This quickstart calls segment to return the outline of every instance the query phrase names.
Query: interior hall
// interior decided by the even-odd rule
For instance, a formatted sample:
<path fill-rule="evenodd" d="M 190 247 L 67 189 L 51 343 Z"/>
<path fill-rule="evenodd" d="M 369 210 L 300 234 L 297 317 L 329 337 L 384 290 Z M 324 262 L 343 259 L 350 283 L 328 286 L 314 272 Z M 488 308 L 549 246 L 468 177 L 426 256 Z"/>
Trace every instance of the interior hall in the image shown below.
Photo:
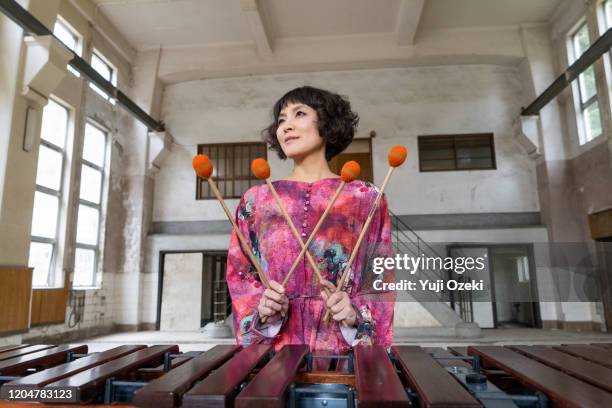
<path fill-rule="evenodd" d="M 245 191 L 261 182 L 251 172 L 250 161 L 261 156 L 269 161 L 272 181 L 291 174 L 291 160 L 282 160 L 264 144 L 260 132 L 270 123 L 272 106 L 287 91 L 307 84 L 346 96 L 360 119 L 353 143 L 329 163 L 335 173 L 350 159 L 361 164 L 360 181 L 381 186 L 388 169 L 387 153 L 394 145 L 405 145 L 410 153 L 386 186 L 394 252 L 416 258 L 483 259 L 484 267 L 477 275 L 438 267 L 418 273 L 430 281 L 482 279 L 483 291 L 437 290 L 398 293 L 393 322 L 395 344 L 540 343 L 612 342 L 612 78 L 611 54 L 612 0 L 333 0 L 19 0 L 0 3 L 0 345 L 85 343 L 95 352 L 122 344 L 179 344 L 187 351 L 234 343 L 231 300 L 226 281 L 227 254 L 232 227 L 208 183 L 194 174 L 192 157 L 206 153 L 215 165 L 214 180 L 232 214 Z M 410 279 L 409 271 L 397 269 L 397 279 Z"/>

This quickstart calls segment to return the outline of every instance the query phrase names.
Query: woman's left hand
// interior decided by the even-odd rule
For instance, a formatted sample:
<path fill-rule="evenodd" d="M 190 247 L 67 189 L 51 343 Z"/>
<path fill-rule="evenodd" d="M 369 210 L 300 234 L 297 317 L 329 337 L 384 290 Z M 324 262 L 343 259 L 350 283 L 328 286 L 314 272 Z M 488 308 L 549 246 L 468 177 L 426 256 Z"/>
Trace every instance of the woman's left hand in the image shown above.
<path fill-rule="evenodd" d="M 356 319 L 356 312 L 352 305 L 349 297 L 347 293 L 343 291 L 336 291 L 336 287 L 330 282 L 326 280 L 321 280 L 321 285 L 329 289 L 330 294 L 329 297 L 323 289 L 321 292 L 321 296 L 325 302 L 327 308 L 329 308 L 333 319 L 339 322 L 344 320 L 348 326 L 354 326 Z"/>

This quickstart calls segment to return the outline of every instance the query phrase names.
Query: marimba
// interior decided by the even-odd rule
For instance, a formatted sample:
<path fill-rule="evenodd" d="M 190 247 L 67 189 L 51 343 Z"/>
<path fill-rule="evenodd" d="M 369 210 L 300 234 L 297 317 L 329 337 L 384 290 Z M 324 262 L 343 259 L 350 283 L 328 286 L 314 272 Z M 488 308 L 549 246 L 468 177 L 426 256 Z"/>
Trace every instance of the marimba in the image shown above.
<path fill-rule="evenodd" d="M 306 345 L 288 345 L 275 353 L 269 345 L 238 346 L 218 345 L 205 352 L 180 353 L 177 345 L 122 345 L 103 352 L 87 354 L 87 345 L 20 345 L 0 347 L 0 406 L 41 406 L 33 401 L 68 404 L 98 404 L 164 408 L 179 407 L 346 407 L 494 407 L 499 408 L 522 407 L 612 407 L 612 344 L 529 346 L 471 346 L 467 348 L 423 348 L 416 346 L 393 346 L 388 350 L 379 346 L 357 346 L 347 355 L 329 355 L 310 352 Z"/>

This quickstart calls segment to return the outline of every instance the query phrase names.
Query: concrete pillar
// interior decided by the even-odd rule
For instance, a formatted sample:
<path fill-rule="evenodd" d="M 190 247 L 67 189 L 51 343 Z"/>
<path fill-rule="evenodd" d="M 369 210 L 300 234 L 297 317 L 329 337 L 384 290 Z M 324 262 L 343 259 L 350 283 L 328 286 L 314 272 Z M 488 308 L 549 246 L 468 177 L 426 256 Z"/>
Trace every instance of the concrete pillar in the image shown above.
<path fill-rule="evenodd" d="M 0 246 L 0 264 L 27 265 L 28 261 L 32 214 L 40 133 L 42 108 L 46 105 L 48 97 L 59 84 L 67 72 L 66 65 L 71 57 L 70 53 L 52 37 L 27 37 L 23 41 L 23 30 L 4 15 L 0 15 L 0 71 L 3 71 L 0 87 Z M 21 1 L 20 4 L 52 30 L 59 8 L 59 0 L 43 1 Z"/>
<path fill-rule="evenodd" d="M 134 120 L 131 131 L 123 142 L 125 166 L 122 170 L 123 188 L 123 195 L 122 199 L 125 210 L 125 221 L 123 229 L 123 237 L 125 244 L 123 261 L 115 285 L 118 295 L 118 313 L 116 313 L 116 323 L 128 329 L 142 328 L 143 318 L 147 323 L 153 323 L 151 309 L 155 307 L 157 291 L 157 287 L 152 287 L 151 280 L 144 279 L 144 259 L 146 239 L 152 220 L 154 177 L 173 139 L 166 133 L 149 132 L 143 124 Z M 141 108 L 154 116 L 159 116 L 162 83 L 157 79 L 160 50 L 155 50 L 140 53 L 133 69 L 132 85 L 129 95 Z M 152 328 L 150 324 L 143 327 Z"/>
<path fill-rule="evenodd" d="M 530 119 L 519 117 L 515 122 L 517 139 L 536 162 L 538 190 L 542 219 L 547 227 L 550 244 L 549 254 L 550 260 L 550 270 L 541 273 L 549 277 L 548 284 L 554 286 L 560 294 L 571 283 L 584 278 L 577 273 L 577 266 L 590 256 L 589 241 L 584 204 L 575 179 L 575 171 L 571 160 L 572 142 L 568 134 L 566 113 L 563 107 L 563 99 L 572 91 L 568 89 L 557 98 L 547 104 L 540 112 L 539 117 Z M 555 48 L 548 28 L 521 27 L 520 34 L 526 58 L 523 71 L 524 91 L 529 97 L 528 103 L 545 90 L 567 66 L 555 54 Z M 594 312 L 593 304 L 586 302 L 582 303 L 568 302 L 568 295 L 560 295 L 556 304 L 547 302 L 541 306 L 543 320 L 570 321 L 578 319 L 598 321 L 599 317 Z M 605 121 L 605 113 L 601 119 Z M 546 299 L 551 299 L 550 294 Z"/>

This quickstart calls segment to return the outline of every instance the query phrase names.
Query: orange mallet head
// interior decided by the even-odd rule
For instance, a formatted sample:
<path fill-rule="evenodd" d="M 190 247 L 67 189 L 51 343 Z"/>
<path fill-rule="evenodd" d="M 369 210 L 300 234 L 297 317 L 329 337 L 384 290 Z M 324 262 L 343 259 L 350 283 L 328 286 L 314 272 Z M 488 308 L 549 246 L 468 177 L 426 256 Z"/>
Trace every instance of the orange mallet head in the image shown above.
<path fill-rule="evenodd" d="M 198 177 L 205 178 L 205 179 L 210 178 L 213 172 L 213 167 L 212 163 L 208 157 L 208 156 L 201 154 L 197 154 L 192 160 L 192 165 Z"/>
<path fill-rule="evenodd" d="M 264 180 L 268 179 L 270 176 L 270 167 L 268 163 L 265 159 L 261 158 L 257 158 L 252 161 L 251 166 L 251 170 L 257 179 Z"/>
<path fill-rule="evenodd" d="M 343 182 L 348 183 L 352 182 L 359 176 L 360 172 L 360 164 L 355 161 L 347 161 L 343 166 L 341 170 L 341 177 Z"/>
<path fill-rule="evenodd" d="M 391 167 L 398 167 L 403 164 L 407 156 L 408 151 L 406 147 L 399 145 L 394 145 L 391 149 L 388 155 L 388 161 Z"/>

